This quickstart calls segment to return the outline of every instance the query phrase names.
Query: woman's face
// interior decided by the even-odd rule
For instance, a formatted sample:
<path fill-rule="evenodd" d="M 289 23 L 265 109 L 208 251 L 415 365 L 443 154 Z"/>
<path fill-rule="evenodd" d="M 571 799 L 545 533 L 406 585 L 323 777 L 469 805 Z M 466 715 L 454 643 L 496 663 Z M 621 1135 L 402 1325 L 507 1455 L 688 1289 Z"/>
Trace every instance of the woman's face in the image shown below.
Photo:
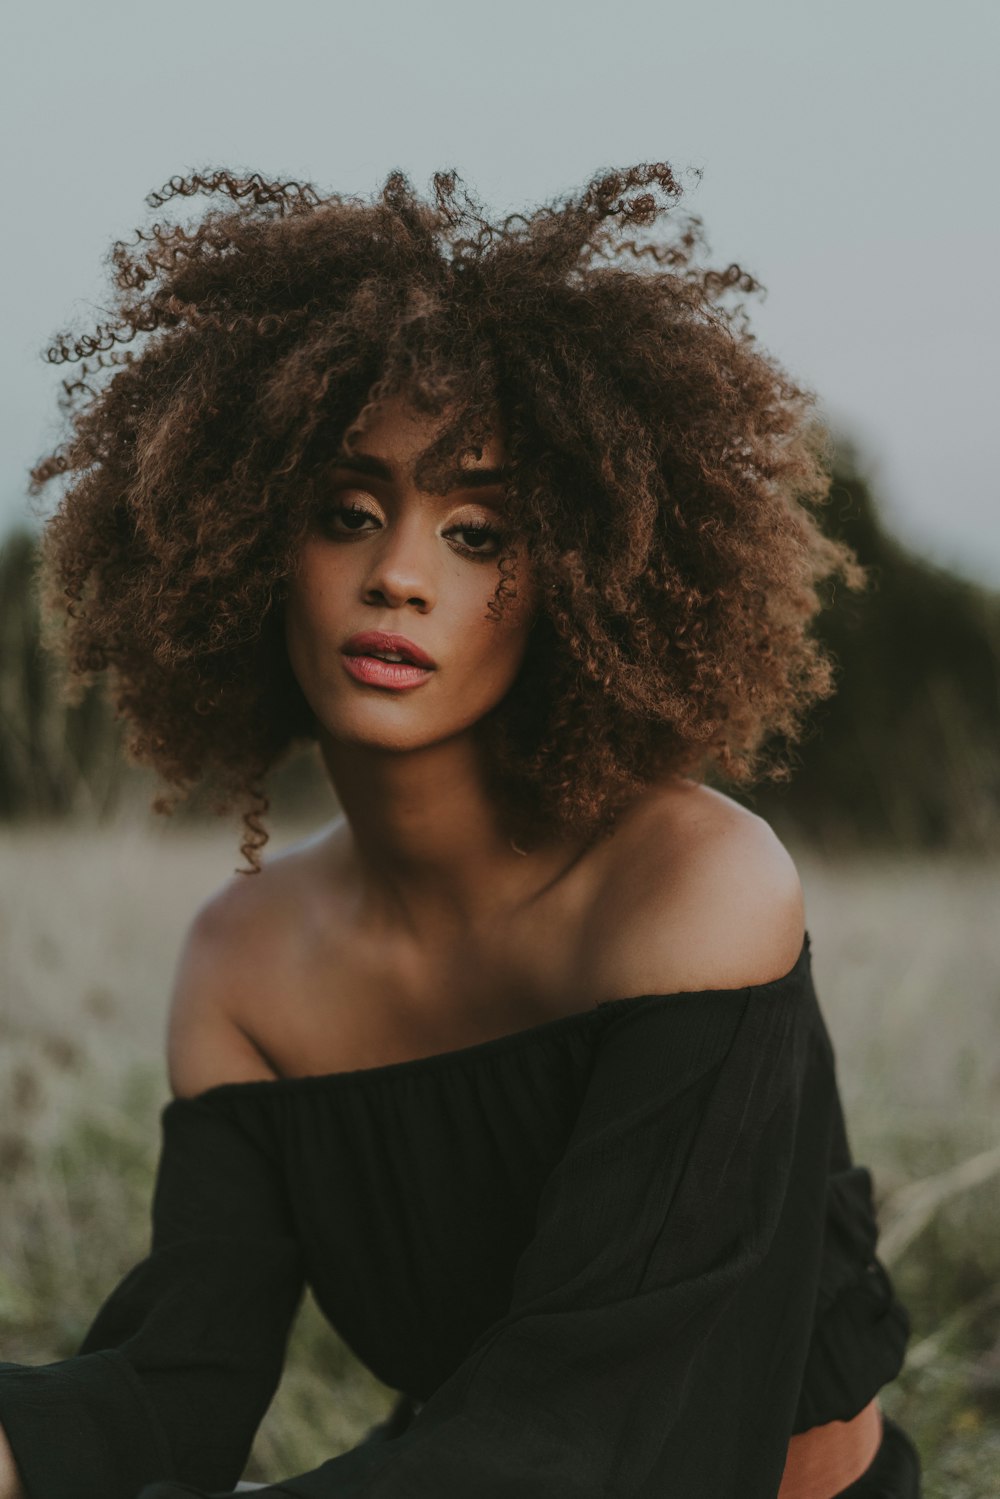
<path fill-rule="evenodd" d="M 530 582 L 523 543 L 517 548 L 517 598 L 507 603 L 500 623 L 489 619 L 486 608 L 498 582 L 503 483 L 495 473 L 504 462 L 502 441 L 494 435 L 474 464 L 466 460 L 449 493 L 436 496 L 416 488 L 411 464 L 440 428 L 440 422 L 416 414 L 400 396 L 381 403 L 353 452 L 333 469 L 326 505 L 316 530 L 303 547 L 287 601 L 284 630 L 291 667 L 323 731 L 334 740 L 398 749 L 423 747 L 468 729 L 501 700 L 517 676 L 534 616 L 536 593 Z M 431 659 L 431 669 L 382 663 L 370 654 L 392 644 L 383 640 L 357 640 L 370 631 L 397 635 Z"/>

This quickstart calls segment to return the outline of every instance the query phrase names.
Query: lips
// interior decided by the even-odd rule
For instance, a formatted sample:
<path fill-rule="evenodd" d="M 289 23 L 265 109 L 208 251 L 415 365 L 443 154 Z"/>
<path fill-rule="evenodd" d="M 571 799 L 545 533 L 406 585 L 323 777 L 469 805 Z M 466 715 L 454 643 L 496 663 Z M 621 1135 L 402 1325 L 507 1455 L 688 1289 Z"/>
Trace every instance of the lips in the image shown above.
<path fill-rule="evenodd" d="M 346 655 L 376 657 L 385 654 L 401 656 L 405 663 L 427 669 L 434 669 L 436 664 L 430 656 L 412 641 L 400 635 L 382 631 L 366 631 L 353 635 L 345 644 L 343 650 Z"/>
<path fill-rule="evenodd" d="M 345 651 L 342 655 L 343 667 L 348 675 L 365 686 L 396 691 L 415 688 L 432 680 L 434 673 L 433 669 L 425 668 L 403 661 L 389 662 L 371 655 L 348 655 Z"/>

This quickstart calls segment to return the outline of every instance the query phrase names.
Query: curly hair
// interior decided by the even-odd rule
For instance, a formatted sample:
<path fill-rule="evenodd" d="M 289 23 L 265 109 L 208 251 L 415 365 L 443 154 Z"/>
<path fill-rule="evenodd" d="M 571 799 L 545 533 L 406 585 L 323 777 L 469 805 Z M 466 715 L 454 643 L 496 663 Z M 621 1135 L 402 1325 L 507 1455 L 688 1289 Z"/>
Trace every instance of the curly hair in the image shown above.
<path fill-rule="evenodd" d="M 108 319 L 88 335 L 56 334 L 48 360 L 80 363 L 79 378 L 62 382 L 67 439 L 31 470 L 31 494 L 60 474 L 70 479 L 42 537 L 40 571 L 48 646 L 63 655 L 67 698 L 107 671 L 130 759 L 152 765 L 165 783 L 152 807 L 169 814 L 202 780 L 214 786 L 216 812 L 241 805 L 247 874 L 260 870 L 268 772 L 319 728 L 290 669 L 283 637 L 283 606 L 300 547 L 320 521 L 331 462 L 382 398 L 404 392 L 418 410 L 447 418 L 416 470 L 421 484 L 443 486 L 462 453 L 477 452 L 500 414 L 506 453 L 505 540 L 491 618 L 515 589 L 514 540 L 524 541 L 541 602 L 518 679 L 477 728 L 495 788 L 517 837 L 605 835 L 628 800 L 661 776 L 715 774 L 737 787 L 790 775 L 774 736 L 795 744 L 811 704 L 834 693 L 835 662 L 809 630 L 827 578 L 861 590 L 869 579 L 850 546 L 823 533 L 814 510 L 830 497 L 832 441 L 811 409 L 817 400 L 756 345 L 743 305 L 724 307 L 727 295 L 763 289 L 740 265 L 700 270 L 693 261 L 705 242 L 700 217 L 686 214 L 670 236 L 653 227 L 682 194 L 669 164 L 656 162 L 598 174 L 578 193 L 493 223 L 455 172 L 436 173 L 427 199 L 397 170 L 370 199 L 318 192 L 312 185 L 210 169 L 174 179 L 145 200 L 152 209 L 197 194 L 224 196 L 191 224 L 157 222 L 110 249 L 115 297 Z"/>

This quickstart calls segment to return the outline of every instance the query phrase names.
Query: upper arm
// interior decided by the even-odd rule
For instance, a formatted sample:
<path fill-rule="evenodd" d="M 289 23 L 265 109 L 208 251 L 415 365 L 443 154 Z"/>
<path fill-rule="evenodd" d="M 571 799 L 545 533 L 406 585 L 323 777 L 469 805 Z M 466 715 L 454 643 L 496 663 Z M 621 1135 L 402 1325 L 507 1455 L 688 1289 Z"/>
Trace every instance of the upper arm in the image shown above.
<path fill-rule="evenodd" d="M 805 898 L 795 862 L 766 820 L 732 803 L 729 815 L 711 816 L 688 832 L 651 828 L 643 853 L 630 874 L 617 911 L 605 922 L 616 993 L 667 993 L 744 987 L 782 977 L 795 965 L 805 937 Z"/>
<path fill-rule="evenodd" d="M 221 1083 L 274 1078 L 275 1072 L 241 1023 L 241 995 L 249 973 L 247 948 L 248 916 L 236 888 L 228 885 L 198 909 L 185 935 L 176 968 L 167 1022 L 167 1061 L 170 1089 L 175 1097 L 191 1097 Z"/>

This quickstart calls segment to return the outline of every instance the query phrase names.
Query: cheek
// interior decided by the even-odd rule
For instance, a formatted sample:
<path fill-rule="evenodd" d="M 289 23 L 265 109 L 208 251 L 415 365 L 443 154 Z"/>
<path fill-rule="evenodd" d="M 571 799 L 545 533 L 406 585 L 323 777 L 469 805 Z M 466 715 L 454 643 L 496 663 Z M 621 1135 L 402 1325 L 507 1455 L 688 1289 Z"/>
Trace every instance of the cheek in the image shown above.
<path fill-rule="evenodd" d="M 496 589 L 497 575 L 492 569 L 486 581 L 473 590 L 463 604 L 461 619 L 455 621 L 455 632 L 462 643 L 458 654 L 467 662 L 476 664 L 479 669 L 488 668 L 490 677 L 512 678 L 524 653 L 536 609 L 535 591 L 522 577 L 516 583 L 517 597 L 505 601 L 499 619 L 494 618 L 488 607 Z"/>
<path fill-rule="evenodd" d="M 320 558 L 318 550 L 307 547 L 303 551 L 297 572 L 290 585 L 285 608 L 285 640 L 292 666 L 298 671 L 318 655 L 324 654 L 331 640 L 338 640 L 343 633 L 341 615 L 345 585 L 330 557 Z"/>
<path fill-rule="evenodd" d="M 447 670 L 440 687 L 470 705 L 486 706 L 509 687 L 518 674 L 537 606 L 537 591 L 529 576 L 526 559 L 520 559 L 516 582 L 517 596 L 506 603 L 500 620 L 494 620 L 487 609 L 499 576 L 493 568 L 454 564 L 437 580 L 431 624 Z M 349 602 L 358 593 L 347 549 L 340 553 L 326 545 L 304 546 L 297 570 L 290 584 L 285 609 L 285 642 L 290 665 L 306 695 L 325 694 L 332 660 L 331 648 L 363 621 L 362 613 Z M 337 566 L 343 557 L 347 565 Z"/>
<path fill-rule="evenodd" d="M 354 550 L 349 546 L 336 546 L 321 540 L 306 543 L 301 552 L 298 571 L 294 586 L 299 602 L 300 612 L 321 625 L 328 620 L 337 632 L 341 629 L 345 616 L 356 613 L 357 604 L 351 605 L 360 595 L 363 585 L 358 571 L 363 562 L 360 548 Z"/>

